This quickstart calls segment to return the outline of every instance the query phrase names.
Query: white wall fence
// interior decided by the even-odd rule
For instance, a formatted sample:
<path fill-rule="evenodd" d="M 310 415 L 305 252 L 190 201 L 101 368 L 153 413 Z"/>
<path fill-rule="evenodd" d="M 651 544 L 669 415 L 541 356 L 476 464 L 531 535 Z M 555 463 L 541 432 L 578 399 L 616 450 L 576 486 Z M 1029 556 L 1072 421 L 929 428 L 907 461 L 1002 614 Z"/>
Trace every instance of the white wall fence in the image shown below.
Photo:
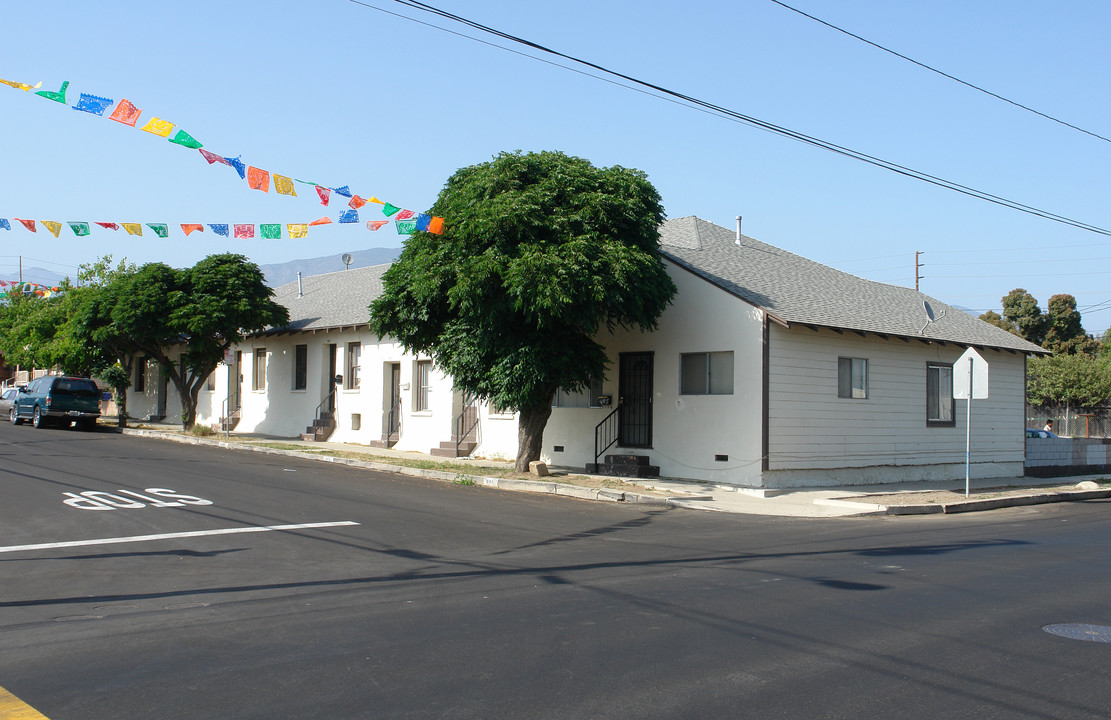
<path fill-rule="evenodd" d="M 1111 439 L 1101 438 L 1026 438 L 1025 475 L 1033 477 L 1055 477 L 1107 473 L 1111 473 Z"/>

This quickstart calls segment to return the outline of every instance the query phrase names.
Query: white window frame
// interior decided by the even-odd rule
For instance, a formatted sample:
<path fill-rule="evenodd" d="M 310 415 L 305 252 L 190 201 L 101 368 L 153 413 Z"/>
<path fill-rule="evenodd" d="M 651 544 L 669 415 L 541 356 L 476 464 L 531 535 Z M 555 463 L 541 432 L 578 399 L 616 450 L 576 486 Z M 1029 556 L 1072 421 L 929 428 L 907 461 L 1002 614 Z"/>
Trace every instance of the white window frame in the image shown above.
<path fill-rule="evenodd" d="M 358 390 L 361 383 L 360 373 L 361 353 L 361 342 L 353 341 L 346 344 L 345 357 L 344 389 L 349 390 Z"/>
<path fill-rule="evenodd" d="M 414 412 L 419 412 L 426 413 L 431 412 L 430 404 L 431 384 L 432 364 L 432 360 L 417 360 L 414 369 L 414 400 L 413 404 Z"/>
<path fill-rule="evenodd" d="M 602 407 L 597 400 L 602 394 L 602 380 L 594 380 L 585 388 L 576 392 L 569 392 L 561 388 L 553 395 L 552 408 L 595 408 Z"/>
<path fill-rule="evenodd" d="M 868 399 L 868 360 L 864 358 L 846 357 L 838 357 L 838 397 L 844 399 Z"/>
<path fill-rule="evenodd" d="M 734 351 L 710 352 L 682 353 L 680 359 L 679 395 L 734 395 Z M 697 366 L 701 359 L 701 367 Z"/>

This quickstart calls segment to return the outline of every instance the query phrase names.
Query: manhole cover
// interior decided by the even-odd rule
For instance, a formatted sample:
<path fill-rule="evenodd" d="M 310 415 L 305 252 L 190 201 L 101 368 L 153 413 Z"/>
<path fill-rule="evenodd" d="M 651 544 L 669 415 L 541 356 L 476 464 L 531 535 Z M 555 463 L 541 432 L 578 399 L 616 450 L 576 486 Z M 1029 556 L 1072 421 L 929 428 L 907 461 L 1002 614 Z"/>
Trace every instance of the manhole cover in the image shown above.
<path fill-rule="evenodd" d="M 1073 624 L 1053 624 L 1042 627 L 1045 632 L 1071 639 L 1099 642 L 1111 642 L 1111 626 L 1071 623 Z"/>

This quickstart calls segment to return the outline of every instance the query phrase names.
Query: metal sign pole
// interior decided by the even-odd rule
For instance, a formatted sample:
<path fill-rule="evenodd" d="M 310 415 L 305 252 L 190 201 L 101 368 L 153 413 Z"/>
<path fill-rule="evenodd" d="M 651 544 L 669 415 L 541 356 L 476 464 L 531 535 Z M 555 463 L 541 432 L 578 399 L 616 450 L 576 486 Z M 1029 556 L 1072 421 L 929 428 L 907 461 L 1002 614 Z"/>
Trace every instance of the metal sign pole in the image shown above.
<path fill-rule="evenodd" d="M 970 444 L 971 422 L 971 412 L 973 396 L 973 358 L 970 357 L 968 367 L 968 393 L 967 408 L 966 431 L 966 473 L 965 498 L 969 497 L 970 485 Z"/>

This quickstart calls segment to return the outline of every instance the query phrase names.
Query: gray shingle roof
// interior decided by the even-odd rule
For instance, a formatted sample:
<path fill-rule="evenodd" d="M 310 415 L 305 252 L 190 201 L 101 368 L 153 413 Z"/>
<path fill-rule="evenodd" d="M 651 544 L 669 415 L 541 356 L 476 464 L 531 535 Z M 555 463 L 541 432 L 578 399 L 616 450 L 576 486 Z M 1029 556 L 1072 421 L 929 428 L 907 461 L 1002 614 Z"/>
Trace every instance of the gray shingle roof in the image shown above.
<path fill-rule="evenodd" d="M 1046 353 L 1044 349 L 913 289 L 865 280 L 745 236 L 739 248 L 733 231 L 692 216 L 665 221 L 661 228 L 661 251 L 667 259 L 767 312 L 782 323 L 810 325 L 1013 350 L 1026 353 Z M 382 275 L 389 266 L 385 264 L 305 277 L 302 281 L 302 295 L 298 297 L 297 281 L 276 287 L 274 299 L 289 309 L 290 324 L 271 332 L 308 331 L 367 324 L 369 317 L 368 305 L 382 293 Z M 929 302 L 937 320 L 927 325 L 923 301 Z"/>
<path fill-rule="evenodd" d="M 296 281 L 282 285 L 275 289 L 274 300 L 288 308 L 290 316 L 289 325 L 272 332 L 314 330 L 366 324 L 369 320 L 368 305 L 382 293 L 382 276 L 390 264 L 384 264 L 305 277 L 301 281 L 301 297 L 298 296 L 298 285 Z"/>
<path fill-rule="evenodd" d="M 661 227 L 661 250 L 665 257 L 723 289 L 765 310 L 782 322 L 951 342 L 959 344 L 1005 349 L 1034 354 L 1046 353 L 1044 349 L 942 302 L 912 289 L 865 280 L 742 235 L 742 247 L 736 246 L 736 232 L 692 216 L 667 220 Z M 928 325 L 923 301 L 932 307 L 936 320 Z"/>

